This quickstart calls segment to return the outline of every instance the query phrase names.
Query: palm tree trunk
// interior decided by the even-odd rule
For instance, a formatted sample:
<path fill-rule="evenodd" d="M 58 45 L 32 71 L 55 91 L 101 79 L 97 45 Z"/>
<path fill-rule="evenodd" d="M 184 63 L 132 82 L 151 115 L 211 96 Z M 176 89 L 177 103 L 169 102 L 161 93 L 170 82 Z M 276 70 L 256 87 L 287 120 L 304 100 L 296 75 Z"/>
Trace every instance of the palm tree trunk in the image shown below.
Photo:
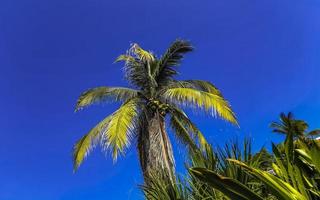
<path fill-rule="evenodd" d="M 174 161 L 172 149 L 172 146 L 165 129 L 165 122 L 163 117 L 158 113 L 156 113 L 149 119 L 147 127 L 144 128 L 139 135 L 138 142 L 138 147 L 141 167 L 142 169 L 145 181 L 147 181 L 148 177 L 153 176 L 162 177 L 170 180 L 171 181 L 175 181 L 174 174 Z"/>

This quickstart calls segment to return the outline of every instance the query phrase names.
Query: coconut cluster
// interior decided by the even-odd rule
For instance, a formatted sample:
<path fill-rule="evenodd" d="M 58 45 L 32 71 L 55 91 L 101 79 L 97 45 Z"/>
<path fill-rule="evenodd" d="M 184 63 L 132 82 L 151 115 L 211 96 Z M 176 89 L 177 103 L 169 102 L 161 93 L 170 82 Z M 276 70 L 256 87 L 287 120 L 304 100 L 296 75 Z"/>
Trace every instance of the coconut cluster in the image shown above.
<path fill-rule="evenodd" d="M 150 99 L 147 105 L 148 105 L 149 108 L 154 112 L 158 112 L 161 114 L 159 115 L 165 116 L 167 113 L 169 108 L 169 104 L 163 103 L 157 100 Z"/>

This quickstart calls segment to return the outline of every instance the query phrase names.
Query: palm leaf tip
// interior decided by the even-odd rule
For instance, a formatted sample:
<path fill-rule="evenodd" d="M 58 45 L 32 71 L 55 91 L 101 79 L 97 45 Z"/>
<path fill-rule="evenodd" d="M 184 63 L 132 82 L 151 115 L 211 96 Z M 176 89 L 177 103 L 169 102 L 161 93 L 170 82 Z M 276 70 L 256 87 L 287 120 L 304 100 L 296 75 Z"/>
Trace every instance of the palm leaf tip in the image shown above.
<path fill-rule="evenodd" d="M 73 163 L 74 171 L 76 171 L 95 146 L 97 145 L 100 140 L 102 135 L 103 135 L 110 120 L 110 116 L 108 116 L 105 118 L 100 122 L 85 135 L 80 138 L 74 146 L 73 149 Z"/>
<path fill-rule="evenodd" d="M 76 172 L 82 163 L 85 158 L 89 153 L 91 148 L 90 149 L 91 143 L 91 138 L 88 137 L 88 135 L 84 135 L 74 146 L 73 151 L 73 168 L 74 172 Z"/>
<path fill-rule="evenodd" d="M 106 95 L 108 92 L 108 88 L 106 87 L 99 87 L 97 88 L 89 89 L 82 93 L 78 99 L 76 105 L 75 112 L 76 112 L 90 105 L 97 103 L 102 102 L 106 96 Z"/>

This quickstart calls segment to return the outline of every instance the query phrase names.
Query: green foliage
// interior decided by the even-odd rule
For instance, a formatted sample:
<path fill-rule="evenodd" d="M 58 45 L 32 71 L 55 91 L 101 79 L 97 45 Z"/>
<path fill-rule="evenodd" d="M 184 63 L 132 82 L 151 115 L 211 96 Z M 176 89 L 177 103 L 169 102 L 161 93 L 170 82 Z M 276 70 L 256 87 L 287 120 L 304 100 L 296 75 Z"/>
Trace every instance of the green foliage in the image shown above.
<path fill-rule="evenodd" d="M 168 179 L 164 179 L 157 174 L 151 174 L 145 184 L 140 187 L 143 192 L 146 199 L 151 200 L 185 200 L 190 198 L 188 190 L 188 188 L 184 187 L 186 183 L 179 179 L 175 182 L 173 183 Z"/>
<path fill-rule="evenodd" d="M 254 155 L 251 151 L 251 140 L 245 140 L 241 145 L 234 141 L 222 148 L 217 148 L 214 150 L 212 146 L 208 144 L 204 148 L 189 152 L 189 160 L 186 164 L 187 168 L 190 169 L 188 175 L 181 180 L 181 179 L 176 183 L 172 183 L 170 187 L 183 187 L 178 191 L 184 191 L 185 199 L 200 200 L 204 199 L 217 200 L 228 200 L 232 196 L 234 199 L 246 199 L 248 195 L 249 197 L 261 198 L 262 193 L 256 192 L 256 190 L 262 188 L 260 183 L 253 184 L 253 178 L 251 178 L 238 166 L 227 161 L 226 158 L 236 158 L 245 162 L 252 166 L 259 166 L 262 162 L 262 157 L 259 153 Z M 238 183 L 240 186 L 240 191 L 247 191 L 247 194 L 244 195 L 240 192 L 236 190 Z M 158 185 L 164 185 L 163 180 L 159 179 L 155 180 L 152 180 L 158 183 Z M 144 187 L 144 192 L 149 191 L 150 187 Z M 231 196 L 223 194 L 228 191 L 232 193 Z M 208 177 L 209 174 L 215 177 L 214 178 Z M 234 188 L 229 188 L 226 186 L 232 186 Z M 146 196 L 147 200 L 151 198 Z M 206 182 L 207 178 L 209 182 Z M 152 190 L 156 190 L 154 187 Z"/>
<path fill-rule="evenodd" d="M 119 152 L 123 153 L 125 147 L 129 145 L 132 138 L 134 134 L 135 126 L 135 121 L 138 116 L 138 112 L 137 108 L 139 104 L 138 105 L 137 99 L 132 99 L 125 103 L 115 112 L 110 116 L 110 120 L 106 128 L 106 132 L 103 136 L 104 146 L 107 148 L 111 148 L 112 152 L 113 159 L 116 160 Z"/>
<path fill-rule="evenodd" d="M 97 87 L 99 88 L 90 89 L 84 92 L 79 98 L 77 102 L 76 108 L 76 112 L 77 111 L 85 107 L 89 106 L 93 104 L 102 102 L 110 100 L 113 101 L 121 101 L 123 102 L 135 97 L 137 97 L 138 93 L 138 91 L 133 89 L 120 87 Z"/>
<path fill-rule="evenodd" d="M 85 135 L 75 144 L 73 152 L 74 164 L 74 170 L 76 170 L 80 165 L 88 154 L 89 154 L 93 147 L 95 147 L 101 137 L 104 133 L 107 126 L 110 120 L 110 117 L 108 116 L 98 124 Z"/>
<path fill-rule="evenodd" d="M 182 110 L 174 106 L 170 106 L 169 108 L 169 112 L 171 116 L 170 123 L 171 128 L 173 129 L 176 134 L 177 137 L 180 137 L 182 142 L 190 145 L 187 145 L 192 151 L 197 150 L 196 142 L 197 140 L 199 144 L 201 149 L 205 148 L 208 144 L 205 138 L 202 134 L 201 132 Z"/>
<path fill-rule="evenodd" d="M 222 96 L 198 90 L 191 88 L 172 88 L 167 90 L 164 94 L 164 98 L 169 102 L 173 104 L 178 104 L 184 106 L 198 107 L 198 109 L 202 109 L 211 115 L 216 116 L 217 114 L 224 119 L 232 123 L 237 124 L 237 121 L 233 112 L 232 111 L 230 106 L 227 101 L 224 100 Z"/>
<path fill-rule="evenodd" d="M 254 199 L 259 200 L 263 200 L 263 199 L 249 188 L 244 185 L 240 182 L 234 179 L 228 177 L 224 177 L 210 170 L 203 168 L 191 168 L 190 171 L 193 175 L 202 181 L 217 189 L 228 196 L 228 197 L 232 199 L 243 200 L 249 200 Z"/>
<path fill-rule="evenodd" d="M 273 130 L 273 132 L 287 135 L 292 133 L 294 138 L 301 137 L 303 138 L 307 136 L 312 136 L 310 137 L 316 136 L 320 134 L 320 130 L 316 129 L 317 130 L 308 131 L 309 126 L 308 123 L 302 120 L 295 119 L 295 118 L 292 112 L 287 113 L 289 114 L 281 113 L 280 116 L 280 122 L 273 122 L 269 125 Z"/>
<path fill-rule="evenodd" d="M 173 81 L 173 77 L 178 74 L 177 69 L 178 66 L 180 65 L 185 54 L 192 51 L 193 49 L 192 45 L 188 41 L 182 40 L 176 40 L 176 41 L 171 44 L 171 45 L 164 54 L 158 61 L 154 68 L 153 67 L 152 73 L 159 86 L 159 88 L 163 87 L 169 84 L 172 79 Z"/>
<path fill-rule="evenodd" d="M 297 126 L 292 124 L 292 121 L 287 121 L 286 125 L 291 124 L 291 126 L 287 126 L 284 142 L 278 145 L 272 144 L 272 154 L 268 153 L 264 147 L 257 153 L 252 153 L 250 140 L 245 139 L 241 146 L 236 142 L 229 142 L 222 148 L 214 148 L 208 144 L 205 149 L 194 151 L 190 153 L 190 157 L 186 165 L 189 173 L 184 178 L 182 191 L 187 191 L 188 194 L 186 199 L 198 200 L 202 199 L 219 200 L 256 200 L 260 199 L 269 200 L 320 200 L 320 144 L 318 140 L 297 136 L 294 131 L 303 129 L 291 128 Z M 300 119 L 298 124 L 308 124 Z M 282 122 L 286 120 L 281 118 Z"/>

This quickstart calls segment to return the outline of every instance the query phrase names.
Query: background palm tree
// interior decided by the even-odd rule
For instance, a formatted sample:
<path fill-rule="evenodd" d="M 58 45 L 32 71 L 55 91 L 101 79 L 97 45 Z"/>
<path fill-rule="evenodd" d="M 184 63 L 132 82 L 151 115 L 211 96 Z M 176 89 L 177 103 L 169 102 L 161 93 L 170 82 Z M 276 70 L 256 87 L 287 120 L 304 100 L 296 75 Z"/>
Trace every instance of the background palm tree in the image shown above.
<path fill-rule="evenodd" d="M 181 40 L 176 40 L 159 59 L 152 53 L 143 49 L 136 44 L 133 44 L 126 54 L 122 55 L 117 58 L 116 62 L 121 61 L 125 62 L 125 77 L 129 82 L 133 89 L 120 87 L 101 87 L 90 89 L 82 94 L 77 101 L 76 111 L 92 104 L 107 101 L 118 101 L 122 102 L 121 107 L 113 113 L 105 118 L 77 142 L 74 147 L 74 168 L 77 169 L 84 159 L 89 153 L 99 142 L 105 150 L 110 150 L 115 161 L 119 153 L 123 153 L 132 140 L 137 140 L 137 146 L 142 170 L 145 178 L 156 171 L 161 171 L 172 180 L 174 179 L 174 162 L 171 143 L 170 143 L 166 129 L 166 122 L 168 122 L 178 140 L 187 146 L 190 151 L 197 149 L 199 145 L 203 147 L 206 145 L 206 141 L 201 133 L 184 112 L 182 108 L 188 107 L 205 111 L 211 115 L 215 116 L 217 115 L 234 124 L 238 124 L 229 104 L 216 87 L 207 81 L 195 80 L 178 81 L 173 78 L 177 75 L 177 68 L 180 64 L 184 54 L 193 50 L 192 46 L 189 42 Z"/>
<path fill-rule="evenodd" d="M 308 131 L 309 126 L 308 123 L 303 120 L 299 120 L 295 118 L 292 112 L 290 112 L 286 115 L 285 113 L 281 113 L 280 116 L 280 122 L 273 122 L 269 125 L 273 130 L 273 132 L 287 135 L 290 133 L 292 134 L 294 138 L 300 137 L 304 138 L 310 136 L 308 137 L 316 136 L 320 134 L 320 130 L 319 129 L 311 130 L 313 131 Z"/>

